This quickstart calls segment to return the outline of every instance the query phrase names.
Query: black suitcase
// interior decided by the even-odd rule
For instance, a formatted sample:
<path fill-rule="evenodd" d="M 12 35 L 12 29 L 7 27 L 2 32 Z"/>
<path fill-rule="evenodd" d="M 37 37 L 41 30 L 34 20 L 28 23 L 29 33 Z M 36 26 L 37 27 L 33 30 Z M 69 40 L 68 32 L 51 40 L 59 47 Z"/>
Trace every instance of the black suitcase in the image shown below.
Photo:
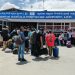
<path fill-rule="evenodd" d="M 47 55 L 48 53 L 48 52 L 47 48 L 44 48 L 40 50 L 40 55 Z"/>
<path fill-rule="evenodd" d="M 34 56 L 38 57 L 42 55 L 47 55 L 48 53 L 48 52 L 47 48 L 43 48 L 39 50 L 33 50 L 35 51 L 31 54 Z"/>
<path fill-rule="evenodd" d="M 13 50 L 13 54 L 18 54 L 18 49 L 16 48 L 14 49 Z"/>

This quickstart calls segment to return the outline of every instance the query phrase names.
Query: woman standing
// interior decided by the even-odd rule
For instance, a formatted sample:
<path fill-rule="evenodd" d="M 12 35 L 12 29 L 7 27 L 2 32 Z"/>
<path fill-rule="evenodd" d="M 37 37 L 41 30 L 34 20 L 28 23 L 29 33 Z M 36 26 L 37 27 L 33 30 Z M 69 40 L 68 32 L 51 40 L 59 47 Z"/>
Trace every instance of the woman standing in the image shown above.
<path fill-rule="evenodd" d="M 42 47 L 43 49 L 42 40 L 42 35 L 40 31 L 38 30 L 34 32 L 33 33 L 31 39 L 31 55 L 36 56 L 34 57 L 39 57 L 40 55 L 40 51 Z"/>
<path fill-rule="evenodd" d="M 60 46 L 64 46 L 64 34 L 65 33 L 61 32 L 58 38 L 59 40 L 59 44 Z"/>
<path fill-rule="evenodd" d="M 4 26 L 2 29 L 2 33 L 1 34 L 3 38 L 3 47 L 2 51 L 6 50 L 5 49 L 5 47 L 9 38 L 8 33 L 8 27 Z"/>
<path fill-rule="evenodd" d="M 50 30 L 49 32 L 46 36 L 46 43 L 48 47 L 49 51 L 48 52 L 49 56 L 52 56 L 52 52 L 54 45 L 56 37 L 55 36 Z"/>

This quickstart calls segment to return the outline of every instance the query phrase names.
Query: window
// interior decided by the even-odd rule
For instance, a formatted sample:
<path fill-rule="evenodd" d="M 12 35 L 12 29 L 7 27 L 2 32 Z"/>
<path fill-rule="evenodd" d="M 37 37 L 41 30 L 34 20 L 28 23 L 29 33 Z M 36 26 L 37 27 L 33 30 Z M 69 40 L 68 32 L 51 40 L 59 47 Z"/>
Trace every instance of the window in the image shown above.
<path fill-rule="evenodd" d="M 53 25 L 53 23 L 46 23 L 46 25 Z"/>
<path fill-rule="evenodd" d="M 38 25 L 45 25 L 45 23 L 38 23 Z"/>
<path fill-rule="evenodd" d="M 0 31 L 2 31 L 2 25 L 0 25 Z"/>
<path fill-rule="evenodd" d="M 65 23 L 65 25 L 69 25 L 69 23 Z"/>
<path fill-rule="evenodd" d="M 0 26 L 2 23 L 2 21 L 0 21 Z"/>
<path fill-rule="evenodd" d="M 61 23 L 54 23 L 54 25 L 61 25 Z"/>
<path fill-rule="evenodd" d="M 6 25 L 6 21 L 4 21 L 4 25 Z"/>

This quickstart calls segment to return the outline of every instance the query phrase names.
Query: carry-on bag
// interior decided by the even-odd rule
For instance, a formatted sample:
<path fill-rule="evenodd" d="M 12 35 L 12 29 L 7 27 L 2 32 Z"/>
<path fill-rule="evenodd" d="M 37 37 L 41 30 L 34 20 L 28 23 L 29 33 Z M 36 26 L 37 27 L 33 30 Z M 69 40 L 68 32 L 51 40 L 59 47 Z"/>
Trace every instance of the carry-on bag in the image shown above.
<path fill-rule="evenodd" d="M 66 48 L 71 48 L 72 47 L 71 42 L 72 41 L 67 41 L 66 46 L 68 47 Z"/>
<path fill-rule="evenodd" d="M 47 48 L 43 48 L 41 49 L 40 50 L 40 55 L 47 55 L 48 53 L 48 52 Z"/>
<path fill-rule="evenodd" d="M 59 48 L 58 47 L 54 47 L 53 50 L 53 55 L 54 57 L 58 57 L 59 55 Z"/>
<path fill-rule="evenodd" d="M 14 48 L 13 50 L 13 54 L 18 54 L 18 48 Z"/>

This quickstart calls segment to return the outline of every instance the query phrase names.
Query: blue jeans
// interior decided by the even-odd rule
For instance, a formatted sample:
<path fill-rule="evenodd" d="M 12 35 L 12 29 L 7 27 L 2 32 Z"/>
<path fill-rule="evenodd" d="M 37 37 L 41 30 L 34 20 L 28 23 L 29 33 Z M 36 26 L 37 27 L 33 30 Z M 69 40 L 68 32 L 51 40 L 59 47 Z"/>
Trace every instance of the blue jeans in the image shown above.
<path fill-rule="evenodd" d="M 19 58 L 24 59 L 24 53 L 25 47 L 25 43 L 23 43 L 19 45 L 18 56 L 18 60 Z"/>

